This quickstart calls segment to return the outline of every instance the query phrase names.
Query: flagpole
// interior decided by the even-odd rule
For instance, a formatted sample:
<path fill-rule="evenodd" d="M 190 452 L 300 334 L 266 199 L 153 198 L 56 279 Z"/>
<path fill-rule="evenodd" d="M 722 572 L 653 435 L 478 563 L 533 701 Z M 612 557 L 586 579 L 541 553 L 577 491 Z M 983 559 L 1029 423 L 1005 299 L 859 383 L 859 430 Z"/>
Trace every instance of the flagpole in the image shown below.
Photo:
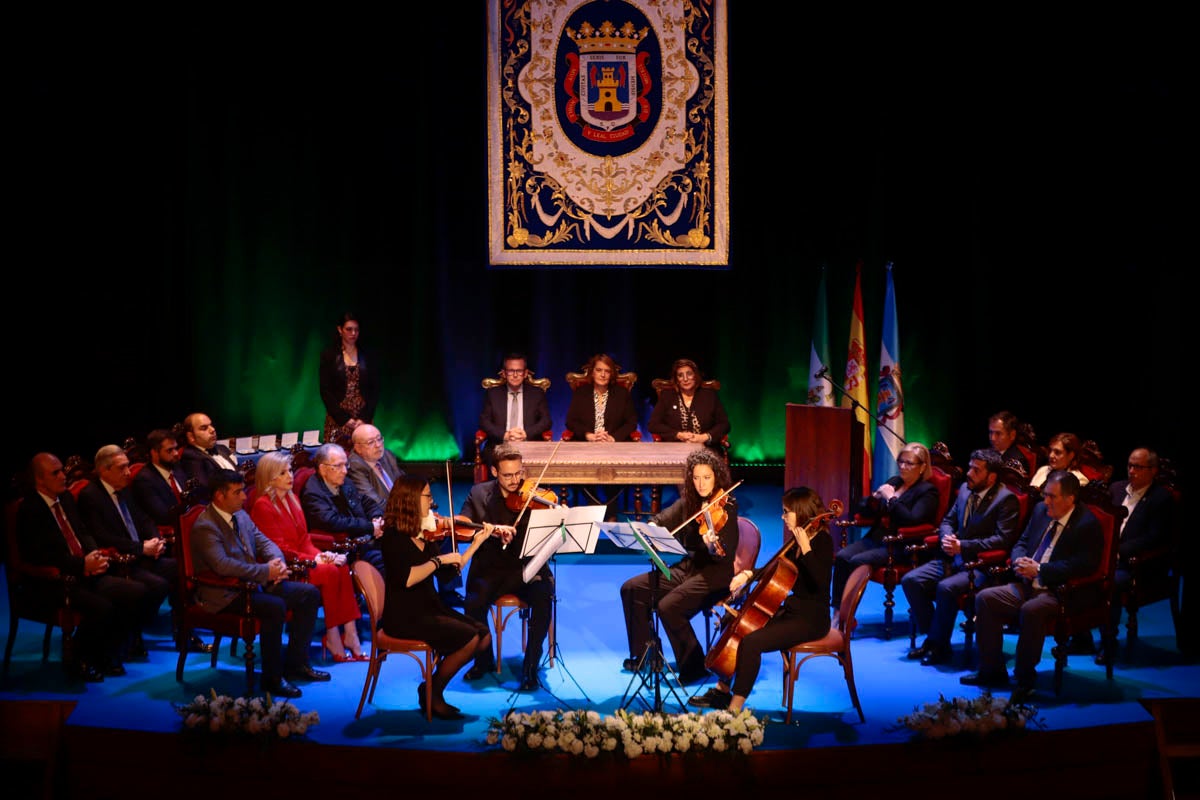
<path fill-rule="evenodd" d="M 835 388 L 843 394 L 843 398 L 847 399 L 856 407 L 862 410 L 877 423 L 878 426 L 884 428 L 899 440 L 902 444 L 906 445 L 907 441 L 903 437 L 896 433 L 892 427 L 882 420 L 859 401 L 843 386 L 835 382 L 828 374 L 827 369 L 819 376 L 827 381 Z"/>

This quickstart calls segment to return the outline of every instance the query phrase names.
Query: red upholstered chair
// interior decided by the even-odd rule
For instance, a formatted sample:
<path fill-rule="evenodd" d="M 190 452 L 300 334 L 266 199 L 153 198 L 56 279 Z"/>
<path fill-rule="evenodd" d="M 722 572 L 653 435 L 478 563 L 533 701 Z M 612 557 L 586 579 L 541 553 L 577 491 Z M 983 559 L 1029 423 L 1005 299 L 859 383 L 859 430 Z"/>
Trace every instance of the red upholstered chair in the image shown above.
<path fill-rule="evenodd" d="M 936 541 L 937 525 L 945 515 L 950 505 L 952 493 L 950 475 L 937 466 L 931 466 L 930 479 L 938 490 L 938 505 L 934 518 L 936 523 L 896 528 L 893 533 L 882 538 L 887 550 L 887 561 L 882 565 L 871 568 L 870 581 L 881 584 L 885 591 L 884 607 L 885 611 L 884 638 L 890 639 L 894 619 L 895 589 L 903 575 L 918 566 L 931 550 L 928 543 L 933 536 Z M 870 527 L 878 522 L 890 529 L 886 516 L 879 518 L 871 518 L 856 514 L 852 519 L 836 523 L 842 528 L 841 546 L 846 547 L 848 538 L 847 528 L 851 526 Z"/>
<path fill-rule="evenodd" d="M 489 479 L 489 465 L 484 462 L 483 453 L 487 443 L 487 433 L 479 428 L 475 433 L 474 444 L 474 482 L 479 483 Z M 549 378 L 534 378 L 533 370 L 526 370 L 525 383 L 545 391 L 549 389 L 551 382 Z M 482 389 L 486 390 L 506 384 L 504 372 L 500 370 L 499 377 L 492 377 L 484 378 L 481 382 Z M 551 441 L 553 434 L 552 430 L 548 430 L 542 434 L 543 441 Z"/>
<path fill-rule="evenodd" d="M 1058 615 L 1050 620 L 1046 632 L 1056 640 L 1051 652 L 1055 658 L 1054 679 L 1055 694 L 1061 694 L 1063 675 L 1067 663 L 1069 638 L 1077 634 L 1088 633 L 1097 628 L 1101 630 L 1102 652 L 1115 653 L 1115 633 L 1111 621 L 1111 609 L 1118 540 L 1115 534 L 1117 520 L 1124 514 L 1124 508 L 1107 507 L 1087 502 L 1086 506 L 1099 520 L 1103 533 L 1103 554 L 1096 571 L 1090 575 L 1070 580 L 1054 589 L 1060 603 Z M 1107 680 L 1113 680 L 1113 659 L 1109 658 L 1105 667 Z"/>
<path fill-rule="evenodd" d="M 19 620 L 24 619 L 45 625 L 42 646 L 42 664 L 49 660 L 52 633 L 57 626 L 62 632 L 62 656 L 64 664 L 72 660 L 73 633 L 81 621 L 81 615 L 70 606 L 69 589 L 74 580 L 73 576 L 63 574 L 55 567 L 28 564 L 22 559 L 16 533 L 16 519 L 23 498 L 18 498 L 5 505 L 5 516 L 7 536 L 5 573 L 9 608 L 9 630 L 4 653 L 3 678 L 7 680 L 11 657 L 17 634 Z M 59 601 L 48 605 L 42 592 L 36 599 L 30 596 L 28 589 L 35 582 L 48 583 L 56 587 L 55 597 L 59 597 Z"/>
<path fill-rule="evenodd" d="M 347 537 L 345 532 L 332 532 L 309 528 L 309 533 L 314 545 L 321 551 L 330 551 L 345 552 L 347 548 Z M 304 466 L 294 470 L 293 493 L 300 498 L 305 483 L 315 474 L 316 468 L 312 466 Z"/>
<path fill-rule="evenodd" d="M 195 574 L 190 542 L 192 528 L 197 518 L 205 509 L 205 505 L 193 505 L 180 516 L 176 537 L 179 544 L 176 557 L 179 567 L 179 641 L 188 642 L 195 630 L 208 630 L 214 635 L 213 647 L 210 656 L 210 667 L 216 669 L 221 637 L 226 636 L 244 643 L 244 659 L 248 694 L 253 694 L 255 653 L 253 643 L 260 631 L 260 622 L 251 612 L 250 594 L 258 589 L 257 584 L 207 573 Z M 233 588 L 242 591 L 243 602 L 233 605 L 238 611 L 217 612 L 207 609 L 195 600 L 196 587 L 203 584 Z M 176 680 L 182 682 L 185 663 L 190 649 L 182 646 L 177 657 Z"/>

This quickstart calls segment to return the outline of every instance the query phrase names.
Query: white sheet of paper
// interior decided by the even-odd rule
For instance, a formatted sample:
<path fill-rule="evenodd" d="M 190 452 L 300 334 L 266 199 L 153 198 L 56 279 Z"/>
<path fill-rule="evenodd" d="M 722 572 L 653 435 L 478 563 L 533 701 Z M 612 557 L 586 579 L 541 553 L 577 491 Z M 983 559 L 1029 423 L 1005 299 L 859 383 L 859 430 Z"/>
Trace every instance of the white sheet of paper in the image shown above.
<path fill-rule="evenodd" d="M 641 549 L 633 533 L 634 529 L 657 551 L 683 555 L 687 554 L 686 548 L 665 528 L 653 523 L 633 521 L 634 522 L 601 522 L 597 528 L 619 546 L 630 549 Z"/>
<path fill-rule="evenodd" d="M 273 451 L 277 449 L 276 441 L 277 437 L 276 435 L 259 435 L 258 440 L 258 451 L 265 452 Z"/>
<path fill-rule="evenodd" d="M 285 433 L 281 435 L 279 447 L 282 449 L 289 449 L 299 441 L 299 434 L 296 432 L 291 432 L 289 433 Z"/>
<path fill-rule="evenodd" d="M 253 437 L 238 437 L 235 441 L 234 452 L 241 454 L 247 454 L 257 452 L 253 442 Z"/>
<path fill-rule="evenodd" d="M 306 446 L 316 446 L 320 444 L 320 430 L 310 430 L 303 433 L 303 444 Z"/>
<path fill-rule="evenodd" d="M 536 554 L 548 538 L 567 539 L 559 544 L 557 553 L 594 553 L 599 536 L 597 524 L 602 522 L 607 509 L 603 504 L 592 506 L 564 507 L 530 510 L 521 556 L 526 557 Z M 565 525 L 566 531 L 561 530 Z"/>
<path fill-rule="evenodd" d="M 522 576 L 525 583 L 532 581 L 537 574 L 553 555 L 557 553 L 567 540 L 561 536 L 550 536 L 545 539 L 540 547 L 534 552 L 533 557 L 524 565 Z"/>

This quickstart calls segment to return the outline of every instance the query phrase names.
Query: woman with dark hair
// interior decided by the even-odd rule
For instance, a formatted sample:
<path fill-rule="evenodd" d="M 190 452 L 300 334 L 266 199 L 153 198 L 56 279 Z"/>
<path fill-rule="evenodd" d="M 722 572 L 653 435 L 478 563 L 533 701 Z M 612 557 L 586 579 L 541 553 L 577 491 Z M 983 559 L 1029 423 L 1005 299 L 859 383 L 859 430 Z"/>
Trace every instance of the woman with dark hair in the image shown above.
<path fill-rule="evenodd" d="M 566 427 L 575 441 L 618 442 L 629 441 L 637 425 L 637 418 L 630 391 L 615 381 L 621 369 L 608 354 L 596 354 L 584 366 L 583 371 L 591 378 L 590 382 L 582 384 L 574 391 L 566 418 Z"/>
<path fill-rule="evenodd" d="M 693 442 L 720 449 L 722 441 L 730 432 L 730 424 L 717 390 L 702 386 L 703 376 L 693 360 L 681 357 L 672 364 L 671 387 L 661 391 L 647 425 L 649 432 L 663 441 Z"/>
<path fill-rule="evenodd" d="M 795 568 L 796 576 L 790 592 L 779 609 L 761 627 L 744 635 L 738 644 L 732 683 L 722 680 L 705 694 L 692 697 L 688 702 L 694 706 L 740 711 L 759 674 L 762 653 L 786 650 L 801 643 L 820 639 L 830 631 L 831 617 L 828 601 L 834 549 L 826 520 L 821 520 L 811 532 L 807 528 L 811 520 L 826 512 L 819 494 L 808 486 L 788 489 L 782 497 L 782 518 L 793 545 L 779 558 L 786 558 Z M 731 596 L 750 582 L 758 579 L 763 570 L 746 569 L 734 576 L 729 587 Z"/>
<path fill-rule="evenodd" d="M 351 435 L 356 427 L 363 423 L 372 423 L 379 396 L 379 365 L 373 357 L 368 358 L 359 346 L 360 322 L 356 313 L 346 311 L 337 319 L 335 341 L 321 353 L 319 361 L 319 389 L 326 412 L 323 441 L 341 443 L 350 451 Z"/>
<path fill-rule="evenodd" d="M 730 472 L 723 459 L 708 449 L 699 449 L 687 456 L 685 481 L 678 500 L 653 518 L 654 523 L 671 531 L 689 553 L 670 568 L 669 578 L 655 571 L 631 577 L 621 587 L 630 656 L 624 663 L 625 669 L 636 669 L 651 638 L 651 609 L 657 584 L 657 610 L 675 656 L 677 676 L 682 684 L 697 683 L 707 676 L 703 651 L 691 623 L 692 617 L 725 597 L 733 576 L 733 566 L 739 540 L 736 502 L 730 495 L 724 502 L 710 503 L 723 491 L 733 486 Z M 696 515 L 708 505 L 708 513 Z"/>
<path fill-rule="evenodd" d="M 1040 490 L 1050 473 L 1057 470 L 1069 471 L 1078 479 L 1081 486 L 1087 485 L 1090 481 L 1080 469 L 1080 458 L 1083 446 L 1078 436 L 1067 431 L 1055 435 L 1049 439 L 1047 453 L 1048 463 L 1038 468 L 1029 483 L 1029 487 Z"/>
<path fill-rule="evenodd" d="M 440 544 L 425 540 L 438 528 L 432 512 L 433 498 L 429 483 L 421 478 L 406 476 L 396 480 L 388 496 L 381 545 L 386 572 L 385 597 L 381 628 L 393 637 L 424 640 L 440 654 L 444 655 L 430 679 L 432 686 L 431 714 L 440 719 L 462 719 L 460 710 L 446 702 L 443 695 L 445 687 L 458 671 L 480 651 L 492 647 L 488 627 L 445 605 L 439 595 L 433 579 L 436 572 L 441 580 L 451 577 L 465 567 L 480 546 L 493 532 L 494 526 L 485 522 L 475 535 L 466 551 L 461 553 L 456 548 L 446 554 L 440 553 Z M 418 687 L 419 704 L 425 711 L 425 687 L 423 683 Z"/>

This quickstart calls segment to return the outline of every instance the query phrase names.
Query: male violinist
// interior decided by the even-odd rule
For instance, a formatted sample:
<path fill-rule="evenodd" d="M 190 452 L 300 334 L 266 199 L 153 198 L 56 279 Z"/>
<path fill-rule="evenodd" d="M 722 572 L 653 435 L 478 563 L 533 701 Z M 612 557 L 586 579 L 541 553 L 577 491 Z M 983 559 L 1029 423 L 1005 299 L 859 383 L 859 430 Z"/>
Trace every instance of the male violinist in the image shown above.
<path fill-rule="evenodd" d="M 552 611 L 553 575 L 548 565 L 543 565 L 532 581 L 524 582 L 522 571 L 526 560 L 520 557 L 529 517 L 528 511 L 521 513 L 524 503 L 520 492 L 524 471 L 522 453 L 513 445 L 503 443 L 494 448 L 491 472 L 495 479 L 474 485 L 463 503 L 460 514 L 473 522 L 516 527 L 515 537 L 491 537 L 480 546 L 470 565 L 467 580 L 464 613 L 486 626 L 490 606 L 503 594 L 514 594 L 530 606 L 529 631 L 519 687 L 519 691 L 532 691 L 539 686 L 538 669 L 549 629 Z M 477 653 L 473 666 L 464 675 L 465 680 L 474 681 L 495 670 L 495 655 L 489 648 Z"/>

